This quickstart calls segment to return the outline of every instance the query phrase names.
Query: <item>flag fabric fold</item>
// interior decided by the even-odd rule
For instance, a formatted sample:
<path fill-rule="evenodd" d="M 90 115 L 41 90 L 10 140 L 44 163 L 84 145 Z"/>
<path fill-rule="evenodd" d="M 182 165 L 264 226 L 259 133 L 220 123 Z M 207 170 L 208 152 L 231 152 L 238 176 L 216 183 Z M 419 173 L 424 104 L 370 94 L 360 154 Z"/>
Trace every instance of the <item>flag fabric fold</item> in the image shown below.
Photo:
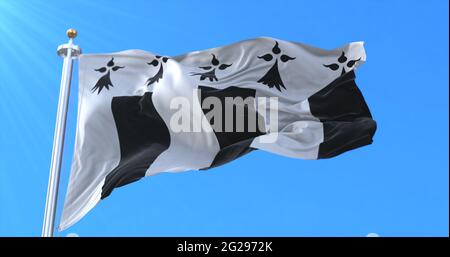
<path fill-rule="evenodd" d="M 323 50 L 298 43 L 269 38 L 257 38 L 222 47 L 192 52 L 174 57 L 158 55 L 139 50 L 131 50 L 107 54 L 82 54 L 79 59 L 79 72 L 78 113 L 75 146 L 68 188 L 59 229 L 64 230 L 78 221 L 101 200 L 109 196 L 116 188 L 157 173 L 209 169 L 224 164 L 258 149 L 290 157 L 305 159 L 331 158 L 345 152 L 371 143 L 377 126 L 362 95 L 355 82 L 355 69 L 367 60 L 362 42 L 354 42 L 333 50 Z"/>

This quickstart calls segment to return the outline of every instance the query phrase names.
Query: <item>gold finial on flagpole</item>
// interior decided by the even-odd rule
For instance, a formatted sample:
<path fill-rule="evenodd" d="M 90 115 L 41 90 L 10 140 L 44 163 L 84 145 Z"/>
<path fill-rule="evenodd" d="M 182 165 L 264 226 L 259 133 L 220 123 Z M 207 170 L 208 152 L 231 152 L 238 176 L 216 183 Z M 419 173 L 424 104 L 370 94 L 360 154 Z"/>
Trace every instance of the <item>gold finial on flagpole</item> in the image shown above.
<path fill-rule="evenodd" d="M 77 30 L 72 28 L 71 28 L 69 29 L 68 29 L 66 33 L 69 38 L 72 39 L 76 38 L 77 34 Z"/>
<path fill-rule="evenodd" d="M 71 58 L 75 58 L 79 55 L 81 54 L 81 50 L 78 45 L 73 44 L 73 39 L 77 37 L 77 30 L 72 28 L 71 28 L 66 31 L 66 34 L 69 39 L 68 43 L 61 45 L 58 47 L 57 52 L 58 55 L 64 58 L 68 55 L 68 49 L 71 49 Z"/>

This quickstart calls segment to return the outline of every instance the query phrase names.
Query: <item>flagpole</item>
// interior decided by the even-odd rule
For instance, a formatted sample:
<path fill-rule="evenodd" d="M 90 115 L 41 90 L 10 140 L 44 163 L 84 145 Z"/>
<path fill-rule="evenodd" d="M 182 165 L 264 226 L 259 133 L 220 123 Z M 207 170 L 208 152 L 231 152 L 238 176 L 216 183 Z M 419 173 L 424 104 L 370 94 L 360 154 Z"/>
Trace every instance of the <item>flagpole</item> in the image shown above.
<path fill-rule="evenodd" d="M 42 231 L 42 237 L 52 237 L 54 232 L 55 215 L 57 202 L 59 181 L 61 166 L 63 152 L 64 140 L 66 125 L 66 121 L 70 91 L 73 59 L 77 57 L 81 52 L 81 50 L 78 45 L 73 44 L 73 40 L 77 35 L 77 31 L 74 29 L 67 30 L 67 35 L 69 39 L 68 43 L 59 46 L 56 53 L 64 59 L 63 64 L 59 98 L 58 103 L 52 153 L 49 178 L 47 192 L 45 210 Z"/>

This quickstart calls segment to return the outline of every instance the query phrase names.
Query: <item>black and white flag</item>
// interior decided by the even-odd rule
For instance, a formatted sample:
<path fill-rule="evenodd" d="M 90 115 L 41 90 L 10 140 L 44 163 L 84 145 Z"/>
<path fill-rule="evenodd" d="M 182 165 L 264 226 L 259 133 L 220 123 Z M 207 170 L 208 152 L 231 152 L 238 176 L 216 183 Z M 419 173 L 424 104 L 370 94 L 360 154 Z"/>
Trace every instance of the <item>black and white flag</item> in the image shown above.
<path fill-rule="evenodd" d="M 139 50 L 132 50 L 108 54 L 84 54 L 79 57 L 79 104 L 75 147 L 69 184 L 59 229 L 64 230 L 79 220 L 100 201 L 111 194 L 113 189 L 157 173 L 207 169 L 224 164 L 252 151 L 258 149 L 290 157 L 305 159 L 330 158 L 352 149 L 370 144 L 376 129 L 376 125 L 361 93 L 355 83 L 355 69 L 367 59 L 362 42 L 355 42 L 330 51 L 315 48 L 298 43 L 268 38 L 257 38 L 214 49 L 193 52 L 174 57 L 162 56 Z"/>

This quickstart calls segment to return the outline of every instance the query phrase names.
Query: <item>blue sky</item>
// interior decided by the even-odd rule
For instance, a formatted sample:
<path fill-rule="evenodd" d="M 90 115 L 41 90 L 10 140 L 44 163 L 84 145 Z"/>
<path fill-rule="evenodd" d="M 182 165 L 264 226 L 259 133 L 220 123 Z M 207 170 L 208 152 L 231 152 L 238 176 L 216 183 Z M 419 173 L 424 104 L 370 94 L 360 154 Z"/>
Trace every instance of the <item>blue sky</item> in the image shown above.
<path fill-rule="evenodd" d="M 417 1 L 384 0 L 376 1 L 101 1 L 50 1 L 0 0 L 0 236 L 39 236 L 42 224 L 62 61 L 55 53 L 57 46 L 66 41 L 65 30 L 70 27 L 78 28 L 79 36 L 76 40 L 85 53 L 111 52 L 129 49 L 141 49 L 165 55 L 172 55 L 219 46 L 254 37 L 267 36 L 305 43 L 327 49 L 335 48 L 348 42 L 362 40 L 366 42 L 367 62 L 358 70 L 357 81 L 378 124 L 378 130 L 373 144 L 329 160 L 307 161 L 287 158 L 259 151 L 213 170 L 157 175 L 115 190 L 113 195 L 101 203 L 74 227 L 55 235 L 64 236 L 74 232 L 82 236 L 364 236 L 372 232 L 384 236 L 448 236 L 449 226 L 449 148 L 448 1 L 439 0 Z M 67 184 L 74 140 L 77 100 L 77 80 L 74 74 L 57 216 L 58 221 Z"/>

